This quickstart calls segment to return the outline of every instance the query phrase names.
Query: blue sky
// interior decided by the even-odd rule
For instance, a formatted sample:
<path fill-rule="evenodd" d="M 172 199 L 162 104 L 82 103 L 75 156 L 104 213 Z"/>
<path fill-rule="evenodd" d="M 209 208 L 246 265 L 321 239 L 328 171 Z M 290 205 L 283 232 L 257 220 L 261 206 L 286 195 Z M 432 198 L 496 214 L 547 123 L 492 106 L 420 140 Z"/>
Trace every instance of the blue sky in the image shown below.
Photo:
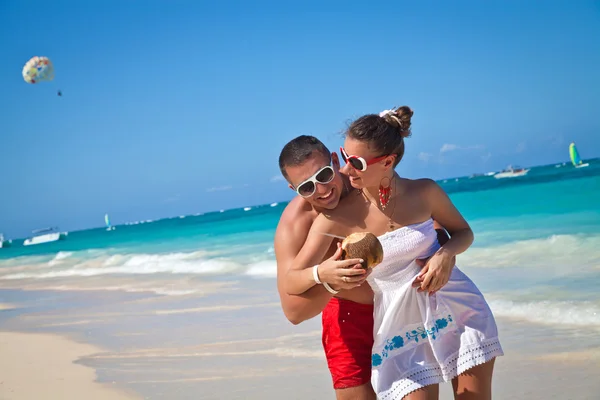
<path fill-rule="evenodd" d="M 0 195 L 0 231 L 11 236 L 23 236 L 35 228 L 58 225 L 66 231 L 101 225 L 104 212 L 110 212 L 114 223 L 288 200 L 293 194 L 279 178 L 277 159 L 282 145 L 299 134 L 314 134 L 334 149 L 342 143 L 341 133 L 350 119 L 405 103 L 415 110 L 412 138 L 408 138 L 406 156 L 397 171 L 403 176 L 442 178 L 503 169 L 507 164 L 534 165 L 568 160 L 567 143 L 576 141 L 583 158 L 600 156 L 600 7 L 598 2 L 531 1 L 453 2 L 348 2 L 251 2 L 151 1 L 5 1 L 0 2 L 0 168 L 2 179 Z M 57 73 L 54 81 L 29 86 L 21 78 L 22 65 L 35 54 L 51 57 Z"/>

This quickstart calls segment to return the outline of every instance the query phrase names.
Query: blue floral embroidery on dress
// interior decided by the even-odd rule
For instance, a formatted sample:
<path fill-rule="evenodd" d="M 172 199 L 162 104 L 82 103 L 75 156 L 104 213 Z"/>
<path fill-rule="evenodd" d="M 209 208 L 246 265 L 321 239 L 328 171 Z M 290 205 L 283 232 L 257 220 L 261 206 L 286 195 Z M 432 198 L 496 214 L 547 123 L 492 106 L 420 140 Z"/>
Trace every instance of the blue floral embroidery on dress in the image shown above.
<path fill-rule="evenodd" d="M 435 325 L 438 330 L 441 329 L 442 329 L 448 326 L 448 320 L 445 319 L 447 318 L 437 319 Z M 452 321 L 450 317 L 449 315 L 450 321 Z"/>
<path fill-rule="evenodd" d="M 408 342 L 414 340 L 417 344 L 420 339 L 425 340 L 428 336 L 433 340 L 435 340 L 439 331 L 449 326 L 449 322 L 453 322 L 451 315 L 448 315 L 447 318 L 440 318 L 435 321 L 435 325 L 428 329 L 423 326 L 411 331 L 406 331 L 405 336 Z M 381 354 L 376 353 L 372 354 L 372 367 L 380 366 L 384 359 L 387 358 L 390 351 L 403 347 L 405 343 L 403 336 L 395 336 L 390 339 L 387 339 Z"/>
<path fill-rule="evenodd" d="M 382 362 L 382 357 L 378 354 L 373 354 L 372 357 L 372 366 L 379 366 Z"/>

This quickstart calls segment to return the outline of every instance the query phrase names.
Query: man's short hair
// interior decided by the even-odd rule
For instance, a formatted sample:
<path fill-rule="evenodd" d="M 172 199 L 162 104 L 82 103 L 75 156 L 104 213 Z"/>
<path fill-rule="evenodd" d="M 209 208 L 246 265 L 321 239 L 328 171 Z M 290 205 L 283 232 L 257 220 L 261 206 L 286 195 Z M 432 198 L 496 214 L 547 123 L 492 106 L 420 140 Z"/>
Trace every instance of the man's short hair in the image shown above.
<path fill-rule="evenodd" d="M 279 161 L 279 165 L 282 175 L 288 180 L 288 176 L 286 172 L 286 168 L 301 165 L 316 151 L 322 154 L 326 159 L 331 160 L 331 153 L 327 148 L 320 140 L 313 136 L 305 135 L 301 135 L 287 143 L 283 148 L 280 154 Z"/>

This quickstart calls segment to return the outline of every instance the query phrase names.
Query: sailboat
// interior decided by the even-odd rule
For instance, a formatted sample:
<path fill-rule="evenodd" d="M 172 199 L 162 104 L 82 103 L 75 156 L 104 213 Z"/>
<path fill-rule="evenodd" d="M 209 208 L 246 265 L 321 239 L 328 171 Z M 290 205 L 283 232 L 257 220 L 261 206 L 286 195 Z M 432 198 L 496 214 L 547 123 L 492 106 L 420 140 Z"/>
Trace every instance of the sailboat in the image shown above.
<path fill-rule="evenodd" d="M 580 156 L 576 146 L 574 142 L 572 142 L 569 146 L 569 152 L 572 164 L 577 168 L 580 168 L 589 166 L 589 163 L 583 163 Z"/>
<path fill-rule="evenodd" d="M 10 240 L 5 240 L 5 239 L 2 233 L 0 233 L 0 248 L 7 247 L 9 247 L 10 246 L 12 241 Z"/>
<path fill-rule="evenodd" d="M 104 219 L 105 219 L 106 229 L 108 231 L 116 230 L 115 229 L 115 227 L 111 225 L 110 220 L 108 214 L 105 214 Z"/>

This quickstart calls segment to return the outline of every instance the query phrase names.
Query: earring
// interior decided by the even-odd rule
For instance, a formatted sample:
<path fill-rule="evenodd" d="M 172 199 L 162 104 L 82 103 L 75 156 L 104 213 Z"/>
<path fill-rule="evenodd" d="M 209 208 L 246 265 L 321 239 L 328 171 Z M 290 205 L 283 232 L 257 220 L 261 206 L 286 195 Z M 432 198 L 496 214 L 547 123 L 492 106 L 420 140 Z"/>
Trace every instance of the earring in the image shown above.
<path fill-rule="evenodd" d="M 391 182 L 390 178 L 386 177 L 385 177 L 381 180 L 379 188 L 379 199 L 380 205 L 382 210 L 384 210 L 388 204 L 391 194 Z M 387 186 L 384 186 L 384 181 L 387 180 Z"/>

